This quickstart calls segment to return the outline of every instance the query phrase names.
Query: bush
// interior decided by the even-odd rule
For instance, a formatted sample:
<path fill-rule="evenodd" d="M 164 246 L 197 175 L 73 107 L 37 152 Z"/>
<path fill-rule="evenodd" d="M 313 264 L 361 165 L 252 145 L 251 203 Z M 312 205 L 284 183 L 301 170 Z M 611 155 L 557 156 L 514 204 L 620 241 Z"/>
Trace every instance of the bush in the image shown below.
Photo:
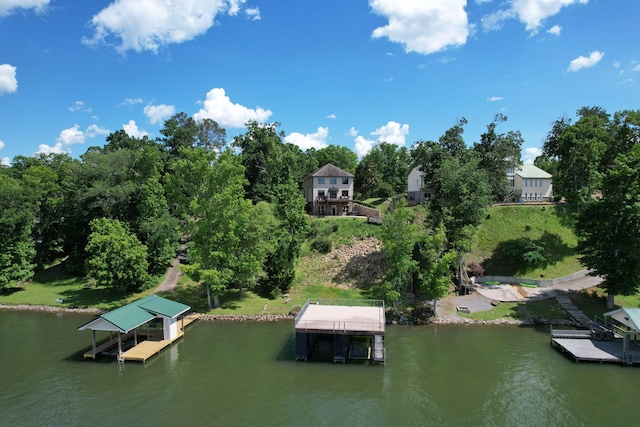
<path fill-rule="evenodd" d="M 479 277 L 484 276 L 485 272 L 485 270 L 483 266 L 475 262 L 471 262 L 473 263 L 468 264 L 466 268 L 468 276 L 472 276 Z"/>
<path fill-rule="evenodd" d="M 332 249 L 332 242 L 330 238 L 326 237 L 318 237 L 312 242 L 311 247 L 314 250 L 324 254 L 329 253 Z"/>

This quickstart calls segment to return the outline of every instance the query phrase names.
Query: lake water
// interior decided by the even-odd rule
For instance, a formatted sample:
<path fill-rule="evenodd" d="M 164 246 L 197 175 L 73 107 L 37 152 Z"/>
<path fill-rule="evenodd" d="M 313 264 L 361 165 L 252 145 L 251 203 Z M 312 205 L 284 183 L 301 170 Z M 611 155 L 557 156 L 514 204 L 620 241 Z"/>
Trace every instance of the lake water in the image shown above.
<path fill-rule="evenodd" d="M 386 335 L 387 363 L 383 366 L 294 361 L 293 321 L 273 323 L 243 323 L 199 322 L 188 328 L 184 338 L 144 364 L 129 362 L 120 365 L 114 361 L 82 361 L 81 352 L 91 345 L 91 332 L 75 330 L 93 317 L 79 314 L 41 313 L 0 310 L 0 426 L 147 426 L 462 426 L 610 426 L 635 424 L 640 396 L 640 369 L 616 365 L 576 363 L 549 345 L 549 330 L 509 326 L 388 326 Z"/>

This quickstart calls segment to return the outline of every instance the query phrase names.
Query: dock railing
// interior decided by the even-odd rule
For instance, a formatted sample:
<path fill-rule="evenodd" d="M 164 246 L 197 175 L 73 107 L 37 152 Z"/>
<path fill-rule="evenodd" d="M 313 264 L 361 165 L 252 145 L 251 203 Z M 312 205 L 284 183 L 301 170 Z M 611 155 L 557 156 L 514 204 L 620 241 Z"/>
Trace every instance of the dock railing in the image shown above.
<path fill-rule="evenodd" d="M 329 298 L 316 298 L 308 300 L 295 318 L 295 327 L 301 329 L 319 329 L 335 331 L 353 331 L 357 325 L 357 330 L 364 331 L 384 331 L 384 326 L 386 323 L 383 300 L 370 300 L 348 299 L 333 300 Z M 338 306 L 353 307 L 376 307 L 381 308 L 377 321 L 363 321 L 351 320 L 347 321 L 341 320 L 332 320 L 314 319 L 302 320 L 309 306 L 312 305 Z M 307 325 L 313 325 L 313 328 L 308 328 Z"/>

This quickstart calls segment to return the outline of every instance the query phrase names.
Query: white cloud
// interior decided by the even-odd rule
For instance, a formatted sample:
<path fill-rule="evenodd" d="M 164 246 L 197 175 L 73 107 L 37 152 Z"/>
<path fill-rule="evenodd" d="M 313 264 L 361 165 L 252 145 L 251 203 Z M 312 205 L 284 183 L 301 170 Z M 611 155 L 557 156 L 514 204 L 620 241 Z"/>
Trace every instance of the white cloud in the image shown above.
<path fill-rule="evenodd" d="M 492 96 L 494 97 L 489 97 L 486 99 L 490 102 L 502 101 L 503 99 L 502 97 L 496 96 Z"/>
<path fill-rule="evenodd" d="M 348 132 L 349 135 L 353 137 L 357 136 L 359 133 L 359 132 L 355 127 L 351 127 Z"/>
<path fill-rule="evenodd" d="M 368 140 L 361 136 L 357 136 L 355 140 L 355 152 L 360 158 L 367 154 L 372 148 L 376 142 L 375 140 Z"/>
<path fill-rule="evenodd" d="M 86 107 L 83 101 L 75 101 L 75 102 L 70 108 L 69 106 L 69 111 L 73 112 L 78 111 L 90 112 L 93 110 L 89 107 Z"/>
<path fill-rule="evenodd" d="M 336 119 L 337 117 L 336 115 L 332 113 L 333 114 L 331 114 L 325 117 L 328 119 Z"/>
<path fill-rule="evenodd" d="M 62 143 L 57 143 L 53 146 L 50 146 L 46 144 L 40 144 L 38 150 L 35 154 L 41 153 L 46 155 L 51 154 L 57 154 L 68 153 L 69 151 L 70 150 L 64 148 Z"/>
<path fill-rule="evenodd" d="M 126 98 L 122 103 L 121 105 L 127 106 L 131 106 L 143 103 L 144 102 L 143 99 L 139 98 Z"/>
<path fill-rule="evenodd" d="M 436 0 L 426 1 L 404 0 L 370 0 L 370 5 L 374 13 L 389 19 L 387 25 L 375 29 L 372 34 L 373 38 L 387 37 L 390 41 L 402 44 L 406 53 L 413 52 L 426 55 L 440 51 L 450 47 L 464 45 L 470 32 L 467 15 L 465 11 L 466 0 Z"/>
<path fill-rule="evenodd" d="M 108 129 L 102 128 L 95 124 L 91 124 L 86 130 L 85 133 L 85 137 L 90 138 L 97 137 L 95 136 L 102 135 L 109 135 L 110 131 Z"/>
<path fill-rule="evenodd" d="M 562 28 L 560 25 L 554 25 L 546 32 L 557 36 L 558 36 L 561 34 Z"/>
<path fill-rule="evenodd" d="M 526 164 L 533 164 L 534 160 L 539 156 L 543 154 L 540 148 L 534 147 L 529 147 L 524 149 L 523 154 L 523 163 Z"/>
<path fill-rule="evenodd" d="M 17 91 L 18 85 L 16 77 L 16 72 L 17 68 L 9 64 L 0 64 L 0 95 L 7 93 L 13 93 Z"/>
<path fill-rule="evenodd" d="M 324 127 L 318 127 L 317 132 L 310 134 L 306 134 L 304 135 L 300 133 L 294 132 L 286 136 L 284 139 L 285 142 L 293 144 L 304 150 L 311 148 L 318 149 L 324 148 L 328 146 L 327 141 L 329 129 Z"/>
<path fill-rule="evenodd" d="M 35 9 L 37 13 L 43 11 L 48 4 L 50 0 L 2 0 L 0 3 L 0 16 L 10 15 L 14 10 L 19 8 L 26 9 Z"/>
<path fill-rule="evenodd" d="M 571 72 L 575 72 L 580 70 L 584 68 L 588 68 L 592 67 L 602 60 L 604 53 L 599 51 L 592 51 L 588 57 L 582 56 L 577 57 L 571 61 L 567 71 Z"/>
<path fill-rule="evenodd" d="M 632 71 L 640 71 L 640 63 L 639 65 L 635 65 L 632 69 Z"/>
<path fill-rule="evenodd" d="M 136 124 L 134 120 L 130 120 L 127 124 L 122 124 L 122 128 L 130 137 L 137 138 L 141 138 L 145 136 L 148 136 L 148 132 L 144 130 L 140 130 Z"/>
<path fill-rule="evenodd" d="M 259 107 L 255 109 L 250 109 L 239 104 L 235 104 L 231 102 L 229 97 L 225 95 L 224 89 L 220 88 L 214 88 L 208 92 L 202 108 L 193 117 L 198 121 L 209 118 L 215 121 L 221 126 L 227 128 L 242 128 L 249 120 L 254 120 L 263 124 L 273 113 L 269 110 L 265 110 Z"/>
<path fill-rule="evenodd" d="M 217 15 L 225 12 L 230 15 L 236 15 L 246 0 L 172 0 L 116 0 L 92 18 L 90 24 L 93 30 L 93 37 L 83 37 L 82 42 L 91 46 L 100 44 L 115 45 L 117 51 L 124 53 L 129 50 L 133 50 L 137 52 L 146 51 L 156 52 L 166 45 L 183 43 L 203 34 L 214 25 L 214 21 Z"/>
<path fill-rule="evenodd" d="M 508 7 L 504 8 L 482 18 L 482 25 L 485 30 L 492 30 L 499 29 L 502 25 L 503 21 L 510 19 L 518 19 L 521 23 L 525 24 L 526 30 L 534 34 L 538 31 L 544 20 L 559 13 L 562 8 L 575 4 L 586 4 L 590 0 L 510 0 L 506 3 Z"/>
<path fill-rule="evenodd" d="M 0 140 L 0 150 L 4 149 L 6 145 L 5 145 L 4 141 Z"/>
<path fill-rule="evenodd" d="M 110 131 L 95 124 L 88 126 L 86 130 L 82 131 L 76 123 L 73 127 L 62 130 L 59 135 L 54 146 L 50 146 L 46 144 L 40 144 L 37 153 L 49 154 L 56 153 L 54 154 L 71 153 L 71 146 L 75 144 L 82 144 L 89 138 L 93 138 L 99 135 L 108 135 Z"/>
<path fill-rule="evenodd" d="M 409 132 L 409 125 L 405 124 L 401 125 L 400 123 L 393 121 L 389 121 L 387 124 L 379 128 L 375 131 L 370 134 L 374 135 L 378 135 L 378 141 L 380 142 L 384 141 L 390 144 L 394 144 L 400 146 L 404 146 L 406 142 L 406 136 Z"/>
<path fill-rule="evenodd" d="M 84 133 L 80 130 L 77 124 L 71 128 L 65 129 L 60 132 L 59 136 L 56 140 L 56 142 L 61 144 L 64 146 L 68 146 L 74 144 L 81 144 L 85 142 L 85 137 Z"/>
<path fill-rule="evenodd" d="M 175 106 L 171 105 L 161 104 L 156 106 L 152 105 L 147 105 L 144 109 L 144 113 L 149 119 L 152 124 L 162 123 L 161 122 L 175 114 Z"/>
<path fill-rule="evenodd" d="M 259 8 L 248 8 L 244 10 L 246 15 L 250 20 L 258 21 L 256 20 L 261 20 L 261 13 Z"/>
<path fill-rule="evenodd" d="M 409 124 L 401 124 L 394 121 L 389 121 L 387 124 L 375 130 L 375 131 L 370 134 L 377 137 L 376 141 L 367 139 L 362 136 L 357 136 L 355 139 L 355 153 L 360 157 L 366 155 L 376 143 L 383 142 L 400 146 L 404 146 L 406 142 L 406 136 L 409 132 Z"/>
<path fill-rule="evenodd" d="M 9 157 L 4 157 L 0 158 L 0 164 L 3 166 L 9 167 L 10 165 L 10 161 Z"/>

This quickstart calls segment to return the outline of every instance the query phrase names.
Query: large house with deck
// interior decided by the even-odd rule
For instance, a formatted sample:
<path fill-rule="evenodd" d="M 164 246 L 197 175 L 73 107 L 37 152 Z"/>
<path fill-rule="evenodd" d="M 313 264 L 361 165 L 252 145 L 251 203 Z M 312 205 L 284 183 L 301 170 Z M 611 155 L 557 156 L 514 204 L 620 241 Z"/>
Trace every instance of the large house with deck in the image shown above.
<path fill-rule="evenodd" d="M 304 193 L 307 204 L 307 212 L 313 215 L 347 215 L 353 213 L 354 175 L 337 167 L 332 164 L 326 164 L 313 173 L 304 178 Z"/>

